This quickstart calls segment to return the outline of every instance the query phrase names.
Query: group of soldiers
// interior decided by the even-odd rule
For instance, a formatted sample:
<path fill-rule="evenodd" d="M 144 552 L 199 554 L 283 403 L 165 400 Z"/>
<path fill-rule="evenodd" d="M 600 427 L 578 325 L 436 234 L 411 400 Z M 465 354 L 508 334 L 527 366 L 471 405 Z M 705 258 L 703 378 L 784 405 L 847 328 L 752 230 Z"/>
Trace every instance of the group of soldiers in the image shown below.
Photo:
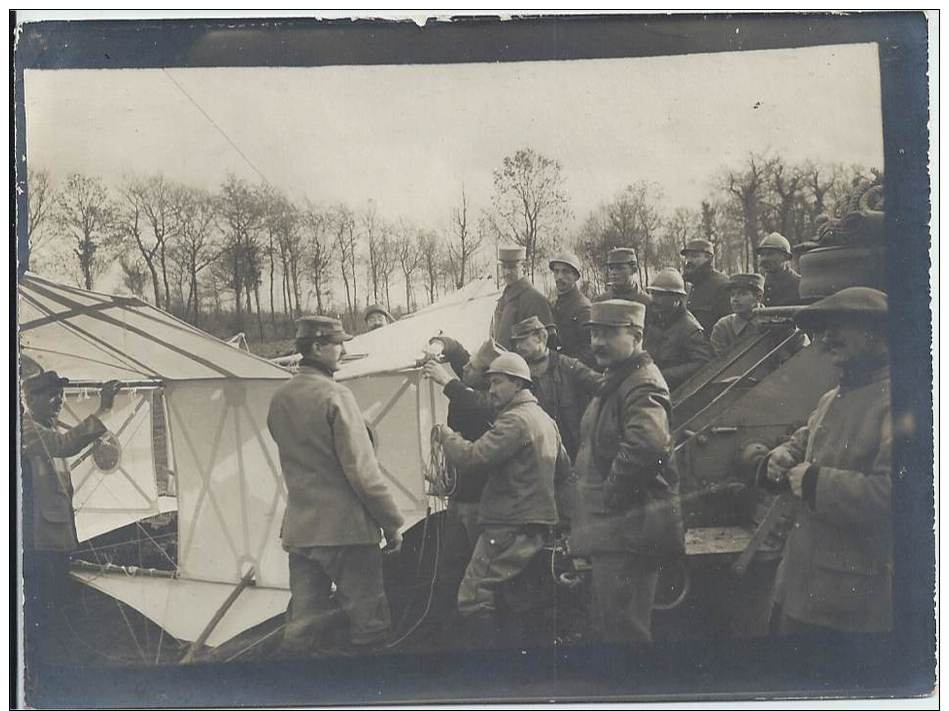
<path fill-rule="evenodd" d="M 710 244 L 697 240 L 685 246 L 685 278 L 674 270 L 659 271 L 646 292 L 639 285 L 634 253 L 616 249 L 608 255 L 609 290 L 591 303 L 578 290 L 580 264 L 569 254 L 549 260 L 559 295 L 551 305 L 523 275 L 524 250 L 501 247 L 498 255 L 505 288 L 497 304 L 490 336 L 473 355 L 449 335 L 437 335 L 443 357 L 423 363 L 423 375 L 442 387 L 449 402 L 447 424 L 436 426 L 435 436 L 459 479 L 447 512 L 463 531 L 471 554 L 457 593 L 460 636 L 481 647 L 508 638 L 517 621 L 504 611 L 530 609 L 533 587 L 516 585 L 554 536 L 565 538 L 570 554 L 588 559 L 592 571 L 589 618 L 595 639 L 648 642 L 661 562 L 685 554 L 684 531 L 671 425 L 671 383 L 682 383 L 704 363 L 756 327 L 754 309 L 770 297 L 772 304 L 797 302 L 796 274 L 789 269 L 790 249 L 778 234 L 762 243 L 762 265 L 774 250 L 767 275 L 741 274 L 728 279 L 712 268 Z M 774 589 L 774 631 L 832 633 L 888 629 L 892 570 L 889 513 L 890 434 L 885 294 L 855 286 L 799 310 L 797 321 L 819 341 L 841 373 L 840 385 L 822 399 L 808 423 L 770 453 L 760 468 L 760 486 L 782 489 L 801 500 L 803 512 L 790 536 Z M 331 378 L 347 335 L 336 320 L 319 317 L 299 320 L 298 346 L 303 358 L 299 374 L 273 397 L 269 426 L 278 445 L 290 495 L 283 541 L 291 555 L 291 607 L 285 643 L 289 650 L 310 648 L 327 613 L 339 604 L 349 618 L 352 644 L 360 646 L 384 639 L 390 621 L 381 579 L 380 529 L 391 552 L 400 547 L 400 517 L 377 470 L 370 439 L 351 393 Z M 317 541 L 314 532 L 336 527 L 359 540 L 336 535 Z M 307 520 L 330 509 L 325 526 Z M 703 322 L 712 325 L 712 342 L 705 340 Z M 723 314 L 726 293 L 732 314 Z"/>
<path fill-rule="evenodd" d="M 754 307 L 797 302 L 797 275 L 789 269 L 790 249 L 783 237 L 771 234 L 758 248 L 765 275 L 739 274 L 728 279 L 712 267 L 712 246 L 700 239 L 686 244 L 684 274 L 662 269 L 643 291 L 633 250 L 615 248 L 607 258 L 609 289 L 591 303 L 579 292 L 580 264 L 569 254 L 549 261 L 558 293 L 552 304 L 523 277 L 524 250 L 502 247 L 498 256 L 505 283 L 486 342 L 472 355 L 456 340 L 439 334 L 444 359 L 425 362 L 422 374 L 442 387 L 449 402 L 447 424 L 437 427 L 437 439 L 459 478 L 447 511 L 465 535 L 471 555 L 457 593 L 457 608 L 466 638 L 490 645 L 502 631 L 501 608 L 518 608 L 516 582 L 554 535 L 565 537 L 570 554 L 588 559 L 592 570 L 589 614 L 594 635 L 601 640 L 648 642 L 661 561 L 684 555 L 684 531 L 671 427 L 672 389 L 755 325 Z M 830 633 L 886 630 L 891 626 L 890 413 L 886 294 L 852 286 L 800 310 L 796 318 L 841 371 L 840 385 L 822 398 L 807 423 L 770 453 L 760 469 L 760 484 L 784 490 L 801 500 L 801 514 L 788 540 L 774 589 L 776 631 Z M 387 644 L 393 629 L 382 577 L 382 556 L 400 551 L 404 520 L 382 475 L 365 421 L 351 390 L 333 379 L 349 337 L 337 319 L 319 316 L 297 320 L 298 371 L 271 399 L 268 421 L 287 488 L 287 505 L 280 536 L 289 557 L 291 599 L 281 650 L 301 655 L 328 644 L 328 630 L 345 618 L 345 643 L 350 650 L 371 650 Z M 95 414 L 64 435 L 55 428 L 65 380 L 50 371 L 27 380 L 22 449 L 34 500 L 28 530 L 36 577 L 55 587 L 76 542 L 68 470 L 62 460 L 95 441 L 105 430 Z M 110 408 L 117 384 L 103 388 L 101 412 Z"/>

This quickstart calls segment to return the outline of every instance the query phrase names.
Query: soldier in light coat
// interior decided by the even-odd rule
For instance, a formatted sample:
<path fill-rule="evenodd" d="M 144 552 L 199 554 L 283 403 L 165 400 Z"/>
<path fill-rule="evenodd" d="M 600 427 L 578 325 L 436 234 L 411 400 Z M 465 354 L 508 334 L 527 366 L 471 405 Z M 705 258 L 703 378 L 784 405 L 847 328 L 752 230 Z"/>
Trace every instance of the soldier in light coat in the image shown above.
<path fill-rule="evenodd" d="M 888 632 L 892 627 L 892 575 L 891 450 L 893 437 L 890 404 L 890 383 L 886 294 L 869 288 L 850 287 L 810 305 L 796 316 L 799 327 L 811 331 L 841 373 L 839 385 L 823 396 L 805 426 L 769 454 L 766 475 L 773 482 L 788 482 L 792 493 L 802 500 L 797 520 L 787 539 L 775 586 L 774 626 L 780 634 L 834 634 L 842 632 Z"/>
<path fill-rule="evenodd" d="M 765 279 L 759 274 L 749 273 L 732 275 L 728 285 L 728 291 L 732 309 L 732 313 L 719 319 L 715 324 L 711 332 L 710 341 L 716 357 L 728 352 L 738 342 L 761 332 L 761 326 L 754 314 L 754 309 L 761 306 Z"/>
<path fill-rule="evenodd" d="M 502 587 L 523 572 L 544 546 L 546 533 L 557 524 L 568 505 L 572 471 L 555 423 L 541 408 L 530 391 L 531 378 L 527 363 L 517 354 L 509 353 L 497 357 L 487 372 L 490 382 L 489 393 L 499 412 L 493 425 L 478 441 L 470 442 L 443 426 L 438 431 L 448 462 L 456 467 L 461 478 L 472 471 L 488 471 L 488 480 L 482 493 L 479 512 L 480 535 L 458 591 L 458 610 L 466 622 L 470 637 L 482 644 L 494 644 L 500 632 L 498 615 L 499 595 Z"/>
<path fill-rule="evenodd" d="M 684 554 L 684 536 L 678 477 L 673 461 L 670 424 L 671 402 L 664 378 L 643 348 L 644 305 L 621 300 L 611 300 L 593 304 L 591 323 L 593 351 L 599 365 L 605 368 L 605 382 L 587 409 L 582 422 L 582 441 L 576 464 L 578 503 L 569 541 L 572 553 L 592 558 L 592 614 L 594 631 L 604 641 L 651 641 L 651 618 L 660 561 Z"/>
<path fill-rule="evenodd" d="M 383 641 L 390 632 L 390 611 L 383 587 L 380 531 L 384 532 L 389 552 L 398 551 L 402 538 L 400 530 L 404 522 L 376 460 L 364 418 L 351 391 L 332 379 L 348 336 L 337 319 L 314 317 L 297 320 L 296 346 L 303 357 L 297 374 L 273 395 L 268 416 L 268 428 L 278 447 L 281 468 L 287 487 L 287 504 L 280 536 L 288 553 L 291 597 L 282 650 L 286 654 L 306 653 L 315 644 L 329 648 L 328 633 L 341 609 L 349 623 L 349 642 L 358 650 Z M 336 596 L 329 595 L 335 582 Z"/>

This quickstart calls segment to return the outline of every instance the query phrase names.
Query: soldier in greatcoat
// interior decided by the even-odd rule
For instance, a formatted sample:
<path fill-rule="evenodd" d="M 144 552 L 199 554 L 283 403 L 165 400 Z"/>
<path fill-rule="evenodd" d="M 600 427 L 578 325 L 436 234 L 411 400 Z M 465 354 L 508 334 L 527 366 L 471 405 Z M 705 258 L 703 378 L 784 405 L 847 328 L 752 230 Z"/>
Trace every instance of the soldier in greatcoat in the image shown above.
<path fill-rule="evenodd" d="M 580 360 L 589 365 L 593 363 L 588 329 L 583 325 L 589 321 L 591 301 L 580 291 L 578 284 L 581 277 L 581 268 L 579 259 L 574 253 L 564 252 L 556 255 L 549 261 L 549 267 L 554 279 L 557 295 L 552 305 L 552 310 L 560 353 Z"/>
<path fill-rule="evenodd" d="M 524 264 L 526 257 L 526 250 L 522 247 L 499 247 L 498 253 L 501 275 L 505 287 L 497 303 L 491 326 L 490 336 L 505 349 L 511 350 L 511 330 L 513 325 L 531 316 L 536 316 L 549 328 L 554 329 L 550 305 L 544 295 L 534 287 L 524 274 Z"/>
<path fill-rule="evenodd" d="M 764 306 L 776 306 L 795 305 L 800 302 L 799 291 L 801 276 L 791 266 L 792 253 L 789 241 L 782 235 L 776 232 L 765 236 L 758 245 L 755 251 L 760 269 L 765 276 L 765 283 L 763 300 Z"/>
<path fill-rule="evenodd" d="M 726 288 L 729 279 L 726 275 L 714 268 L 714 251 L 712 243 L 703 239 L 695 239 L 688 242 L 680 253 L 684 258 L 683 278 L 690 284 L 686 308 L 692 313 L 702 326 L 706 334 L 710 332 L 715 323 L 730 312 L 729 298 Z"/>
<path fill-rule="evenodd" d="M 281 469 L 287 488 L 287 505 L 281 531 L 283 546 L 289 555 L 290 604 L 282 649 L 283 654 L 307 653 L 314 645 L 326 649 L 335 646 L 328 638 L 341 610 L 348 622 L 348 640 L 354 650 L 365 649 L 384 641 L 390 632 L 390 610 L 383 587 L 381 537 L 383 532 L 390 552 L 400 549 L 403 518 L 380 470 L 361 411 L 350 389 L 333 381 L 345 341 L 351 338 L 336 318 L 308 317 L 297 320 L 296 347 L 303 357 L 293 378 L 274 393 L 268 415 L 268 428 L 278 447 Z M 337 593 L 330 595 L 334 583 Z"/>
<path fill-rule="evenodd" d="M 754 310 L 762 305 L 761 300 L 763 295 L 764 279 L 761 275 L 753 273 L 732 275 L 728 285 L 728 290 L 732 313 L 719 319 L 714 325 L 709 339 L 716 357 L 728 352 L 738 342 L 762 331 L 759 319 L 754 315 Z"/>
<path fill-rule="evenodd" d="M 596 634 L 607 641 L 650 641 L 652 612 L 661 561 L 684 554 L 684 537 L 677 471 L 673 462 L 670 424 L 671 402 L 665 380 L 648 353 L 643 350 L 644 305 L 622 300 L 611 300 L 593 304 L 591 321 L 593 353 L 599 365 L 605 368 L 605 381 L 583 416 L 581 445 L 576 464 L 578 503 L 568 544 L 572 553 L 590 558 L 592 563 L 592 620 Z"/>
<path fill-rule="evenodd" d="M 607 281 L 608 285 L 604 293 L 596 297 L 595 301 L 602 301 L 612 299 L 623 299 L 648 305 L 651 297 L 643 289 L 640 283 L 638 258 L 633 248 L 619 247 L 610 250 L 607 256 L 606 265 Z"/>

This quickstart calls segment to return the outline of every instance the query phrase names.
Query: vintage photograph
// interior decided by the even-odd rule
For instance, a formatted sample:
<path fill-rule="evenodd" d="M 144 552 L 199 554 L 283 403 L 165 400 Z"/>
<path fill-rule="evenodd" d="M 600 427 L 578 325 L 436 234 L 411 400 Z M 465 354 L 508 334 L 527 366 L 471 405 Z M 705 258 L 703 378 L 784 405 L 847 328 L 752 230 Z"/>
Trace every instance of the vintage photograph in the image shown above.
<path fill-rule="evenodd" d="M 20 703 L 28 706 L 299 705 L 565 699 L 587 700 L 927 696 L 935 687 L 932 389 L 930 350 L 927 20 L 921 12 L 843 16 L 660 16 L 461 18 L 413 22 L 284 19 L 42 22 L 22 23 L 14 58 L 17 428 L 11 498 L 19 547 L 15 580 Z"/>

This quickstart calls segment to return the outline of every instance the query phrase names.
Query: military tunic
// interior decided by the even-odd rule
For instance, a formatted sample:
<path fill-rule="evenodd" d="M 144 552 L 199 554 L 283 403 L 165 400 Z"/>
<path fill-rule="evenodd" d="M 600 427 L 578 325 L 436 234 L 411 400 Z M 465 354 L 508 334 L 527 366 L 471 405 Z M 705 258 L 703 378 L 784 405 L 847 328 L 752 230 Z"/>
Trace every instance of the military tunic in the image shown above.
<path fill-rule="evenodd" d="M 648 310 L 645 334 L 645 348 L 661 372 L 670 390 L 674 390 L 683 383 L 713 357 L 713 351 L 704 334 L 701 325 L 687 309 L 680 308 L 674 313 L 664 320 L 655 309 Z"/>
<path fill-rule="evenodd" d="M 766 274 L 763 302 L 764 306 L 775 306 L 796 305 L 800 303 L 799 293 L 800 275 L 789 266 L 785 269 L 777 272 Z"/>
<path fill-rule="evenodd" d="M 647 306 L 651 303 L 651 296 L 646 292 L 636 283 L 631 284 L 622 286 L 608 286 L 604 293 L 596 297 L 593 301 L 600 302 L 612 299 L 624 299 L 630 301 L 641 303 Z"/>
<path fill-rule="evenodd" d="M 685 279 L 691 286 L 685 308 L 698 320 L 706 334 L 710 333 L 715 323 L 721 318 L 731 312 L 729 294 L 726 287 L 729 281 L 726 275 L 707 264 L 698 270 L 685 275 Z"/>
<path fill-rule="evenodd" d="M 714 326 L 711 333 L 710 342 L 716 357 L 728 352 L 738 342 L 761 332 L 761 326 L 758 320 L 753 317 L 748 318 L 737 314 L 730 314 L 718 320 Z"/>
<path fill-rule="evenodd" d="M 511 338 L 513 325 L 532 316 L 537 316 L 545 326 L 552 327 L 553 319 L 549 303 L 543 294 L 535 288 L 525 276 L 513 284 L 506 286 L 497 303 L 491 326 L 491 337 L 506 349 L 511 350 L 512 344 Z"/>
<path fill-rule="evenodd" d="M 557 329 L 557 338 L 563 354 L 579 359 L 588 364 L 592 364 L 593 360 L 591 350 L 589 327 L 584 325 L 590 320 L 591 301 L 581 293 L 575 284 L 572 289 L 564 294 L 558 294 L 552 305 L 553 320 Z"/>

